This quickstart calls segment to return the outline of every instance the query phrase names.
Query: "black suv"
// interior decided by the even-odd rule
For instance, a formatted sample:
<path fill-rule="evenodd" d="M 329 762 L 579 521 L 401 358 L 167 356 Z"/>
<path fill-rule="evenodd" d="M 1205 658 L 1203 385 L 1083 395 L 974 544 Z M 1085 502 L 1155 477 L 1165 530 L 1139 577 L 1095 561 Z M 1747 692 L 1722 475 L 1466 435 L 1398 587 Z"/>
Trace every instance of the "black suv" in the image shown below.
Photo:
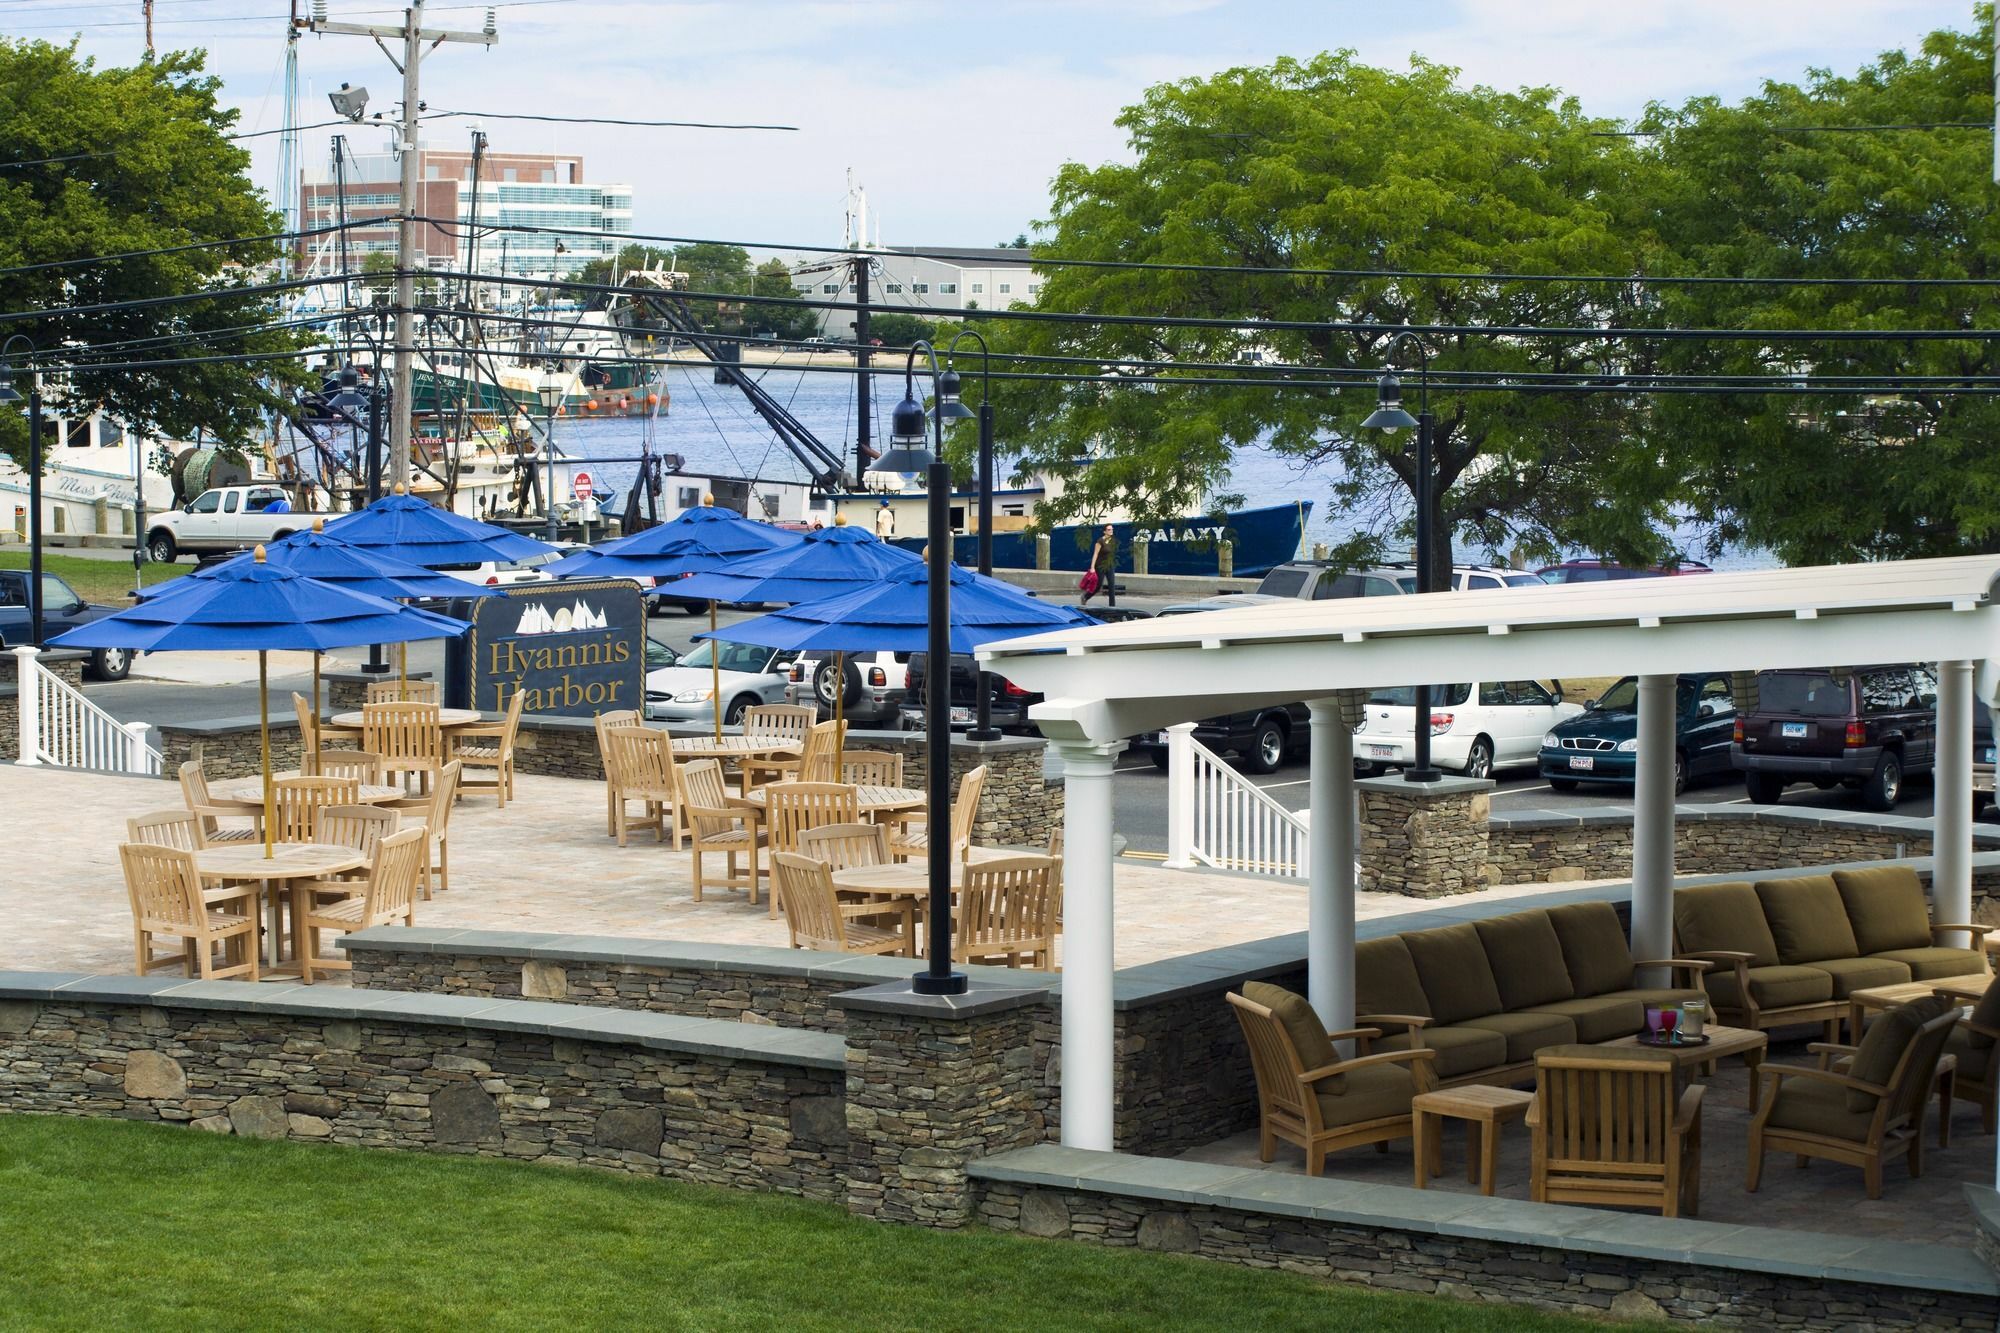
<path fill-rule="evenodd" d="M 1304 705 L 1295 703 L 1239 712 L 1198 721 L 1193 737 L 1217 753 L 1235 753 L 1242 759 L 1244 768 L 1255 775 L 1275 772 L 1289 755 L 1304 757 L 1310 750 L 1310 716 Z M 1169 765 L 1166 732 L 1142 733 L 1131 741 L 1133 751 L 1147 753 L 1156 767 L 1165 770 Z"/>
<path fill-rule="evenodd" d="M 1747 793 L 1754 803 L 1776 803 L 1789 783 L 1805 780 L 1825 790 L 1839 785 L 1859 790 L 1866 807 L 1883 812 L 1894 808 L 1908 776 L 1929 773 L 1935 765 L 1937 680 L 1927 663 L 1859 667 L 1848 670 L 1787 670 L 1758 673 L 1757 707 L 1738 718 L 1730 758 L 1744 776 Z"/>

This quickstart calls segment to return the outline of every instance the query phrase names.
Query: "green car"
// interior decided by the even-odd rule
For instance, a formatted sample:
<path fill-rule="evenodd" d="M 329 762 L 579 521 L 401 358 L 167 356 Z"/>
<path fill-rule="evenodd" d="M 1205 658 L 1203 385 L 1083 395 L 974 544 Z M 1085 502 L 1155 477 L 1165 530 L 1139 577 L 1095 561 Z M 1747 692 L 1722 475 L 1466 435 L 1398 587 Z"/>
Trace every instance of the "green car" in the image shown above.
<path fill-rule="evenodd" d="M 1572 791 L 1583 783 L 1631 785 L 1635 780 L 1637 755 L 1638 678 L 1622 677 L 1580 715 L 1559 723 L 1543 737 L 1537 770 L 1555 791 Z M 1726 673 L 1678 676 L 1676 719 L 1675 792 L 1680 793 L 1692 778 L 1732 771 L 1731 748 L 1735 709 Z"/>

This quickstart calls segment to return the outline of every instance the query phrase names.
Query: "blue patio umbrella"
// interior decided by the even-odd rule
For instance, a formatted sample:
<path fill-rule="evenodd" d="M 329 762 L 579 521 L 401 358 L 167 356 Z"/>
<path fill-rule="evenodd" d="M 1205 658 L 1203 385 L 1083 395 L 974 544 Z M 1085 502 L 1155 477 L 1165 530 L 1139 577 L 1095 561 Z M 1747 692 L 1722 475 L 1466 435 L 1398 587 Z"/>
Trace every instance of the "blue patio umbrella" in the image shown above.
<path fill-rule="evenodd" d="M 457 637 L 469 628 L 465 623 L 272 566 L 260 546 L 248 562 L 230 561 L 202 578 L 177 580 L 173 590 L 50 639 L 51 646 L 86 648 L 124 648 L 139 651 L 257 651 L 259 664 L 261 754 L 264 785 L 266 855 L 272 852 L 272 827 L 267 655 L 270 650 L 318 651 L 355 645 Z"/>
<path fill-rule="evenodd" d="M 399 491 L 378 499 L 366 507 L 325 523 L 324 534 L 352 547 L 358 547 L 427 568 L 451 565 L 472 565 L 487 561 L 513 561 L 550 553 L 557 548 L 498 526 L 464 517 Z"/>
<path fill-rule="evenodd" d="M 559 578 L 586 576 L 665 580 L 727 568 L 746 557 L 800 544 L 799 534 L 751 521 L 706 499 L 701 506 L 687 509 L 671 521 L 629 536 L 608 541 L 546 565 L 545 570 Z M 712 660 L 714 732 L 719 740 L 721 733 L 719 662 Z M 710 633 L 716 630 L 716 602 L 710 598 Z"/>

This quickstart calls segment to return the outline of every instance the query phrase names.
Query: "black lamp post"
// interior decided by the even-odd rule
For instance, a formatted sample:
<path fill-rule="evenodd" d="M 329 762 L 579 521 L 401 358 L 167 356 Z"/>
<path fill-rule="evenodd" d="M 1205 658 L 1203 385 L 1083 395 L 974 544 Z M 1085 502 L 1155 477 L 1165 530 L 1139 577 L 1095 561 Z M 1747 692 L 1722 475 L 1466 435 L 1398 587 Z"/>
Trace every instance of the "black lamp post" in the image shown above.
<path fill-rule="evenodd" d="M 1392 371 L 1385 371 L 1378 381 L 1378 407 L 1363 423 L 1363 427 L 1388 431 L 1417 427 L 1416 532 L 1416 578 L 1418 594 L 1435 591 L 1432 573 L 1431 493 L 1433 484 L 1432 445 L 1434 419 L 1428 408 L 1428 352 L 1421 340 L 1406 331 L 1393 337 L 1385 354 L 1385 363 L 1405 341 L 1416 348 L 1419 361 L 1420 412 L 1414 419 L 1402 407 L 1400 382 Z M 1405 771 L 1405 781 L 1425 783 L 1438 781 L 1441 775 L 1431 762 L 1431 697 L 1429 685 L 1418 685 L 1414 691 L 1414 765 Z"/>
<path fill-rule="evenodd" d="M 981 402 L 978 409 L 977 558 L 979 574 L 992 575 L 994 470 L 994 411 L 991 400 L 990 350 L 982 334 L 968 328 L 956 334 L 946 348 L 947 369 L 938 381 L 938 409 L 942 417 L 955 420 L 971 418 L 976 415 L 961 402 L 959 377 L 950 360 L 961 339 L 971 338 L 978 343 L 981 356 Z M 981 666 L 976 677 L 976 720 L 968 738 L 977 741 L 995 741 L 1002 735 L 991 723 L 991 684 L 988 673 Z"/>
<path fill-rule="evenodd" d="M 539 395 L 545 408 L 545 441 L 544 452 L 546 485 L 545 504 L 547 515 L 546 540 L 553 545 L 558 539 L 555 490 L 555 456 L 553 426 L 554 416 L 565 395 L 566 382 L 552 367 L 540 382 Z"/>
<path fill-rule="evenodd" d="M 933 833 L 941 833 L 950 810 L 950 684 L 949 587 L 953 562 L 949 511 L 951 494 L 950 467 L 943 461 L 944 382 L 933 346 L 926 340 L 913 342 L 906 361 L 906 395 L 893 412 L 890 448 L 874 463 L 874 470 L 925 474 L 928 500 L 928 624 L 926 692 L 927 807 Z M 965 973 L 952 970 L 951 899 L 952 852 L 948 836 L 927 839 L 928 901 L 927 969 L 911 979 L 917 994 L 939 995 L 962 994 L 968 989 Z M 914 375 L 919 348 L 926 356 L 937 393 L 938 411 L 928 415 L 914 393 Z M 933 441 L 926 442 L 926 415 Z"/>
<path fill-rule="evenodd" d="M 365 395 L 361 392 L 359 371 L 351 361 L 343 365 L 338 376 L 339 390 L 326 400 L 327 407 L 336 413 L 358 434 L 362 428 L 354 413 L 366 409 L 366 454 L 363 470 L 366 500 L 370 504 L 380 498 L 382 475 L 381 433 L 383 388 L 378 377 Z M 389 670 L 380 644 L 370 644 L 368 661 L 361 667 L 364 672 L 382 674 Z M 379 355 L 374 364 L 379 369 L 381 362 Z"/>
<path fill-rule="evenodd" d="M 0 347 L 0 403 L 19 403 L 23 397 L 13 386 L 14 371 L 10 358 L 11 350 L 17 342 L 27 347 L 29 368 L 28 419 L 29 451 L 29 504 L 30 610 L 32 643 L 38 647 L 43 643 L 42 550 L 42 481 L 43 465 L 41 431 L 42 406 L 38 375 L 33 368 L 36 345 L 24 334 L 13 334 Z"/>

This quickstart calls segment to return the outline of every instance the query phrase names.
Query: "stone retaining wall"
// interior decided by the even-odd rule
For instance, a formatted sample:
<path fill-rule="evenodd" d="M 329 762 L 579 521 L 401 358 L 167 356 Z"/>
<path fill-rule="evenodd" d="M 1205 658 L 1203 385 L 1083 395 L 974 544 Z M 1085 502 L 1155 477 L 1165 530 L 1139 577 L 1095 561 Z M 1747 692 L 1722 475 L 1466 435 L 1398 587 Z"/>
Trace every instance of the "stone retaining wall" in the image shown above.
<path fill-rule="evenodd" d="M 15 762 L 20 756 L 18 683 L 16 678 L 18 660 L 11 651 L 0 650 L 0 762 Z M 72 688 L 81 688 L 81 672 L 89 654 L 59 650 L 45 650 L 37 659 L 43 666 Z"/>
<path fill-rule="evenodd" d="M 1704 817 L 1690 813 L 1676 820 L 1676 868 L 1679 873 L 1720 874 L 1738 870 L 1798 867 L 1829 863 L 1930 855 L 1930 822 L 1895 817 L 1819 821 L 1820 813 L 1788 818 L 1783 811 L 1750 810 L 1732 817 Z M 1629 813 L 1617 821 L 1575 822 L 1574 815 L 1558 821 L 1538 811 L 1535 815 L 1494 818 L 1489 837 L 1487 880 L 1497 884 L 1547 881 L 1553 872 L 1570 872 L 1581 878 L 1610 878 L 1630 874 L 1632 830 Z M 2000 846 L 2000 837 L 1977 840 Z"/>
<path fill-rule="evenodd" d="M 165 725 L 158 728 L 163 777 L 174 780 L 182 763 L 195 758 L 202 759 L 204 776 L 211 782 L 260 774 L 260 732 L 258 719 L 254 717 Z M 281 714 L 274 703 L 270 724 L 271 759 L 274 771 L 297 771 L 301 765 L 299 732 L 288 698 Z"/>
<path fill-rule="evenodd" d="M 1358 800 L 1357 855 L 1360 867 L 1358 885 L 1362 890 L 1431 898 L 1478 891 L 1489 885 L 1481 870 L 1487 862 L 1492 781 L 1447 776 L 1430 783 L 1411 783 L 1399 777 L 1365 779 L 1355 783 Z"/>

